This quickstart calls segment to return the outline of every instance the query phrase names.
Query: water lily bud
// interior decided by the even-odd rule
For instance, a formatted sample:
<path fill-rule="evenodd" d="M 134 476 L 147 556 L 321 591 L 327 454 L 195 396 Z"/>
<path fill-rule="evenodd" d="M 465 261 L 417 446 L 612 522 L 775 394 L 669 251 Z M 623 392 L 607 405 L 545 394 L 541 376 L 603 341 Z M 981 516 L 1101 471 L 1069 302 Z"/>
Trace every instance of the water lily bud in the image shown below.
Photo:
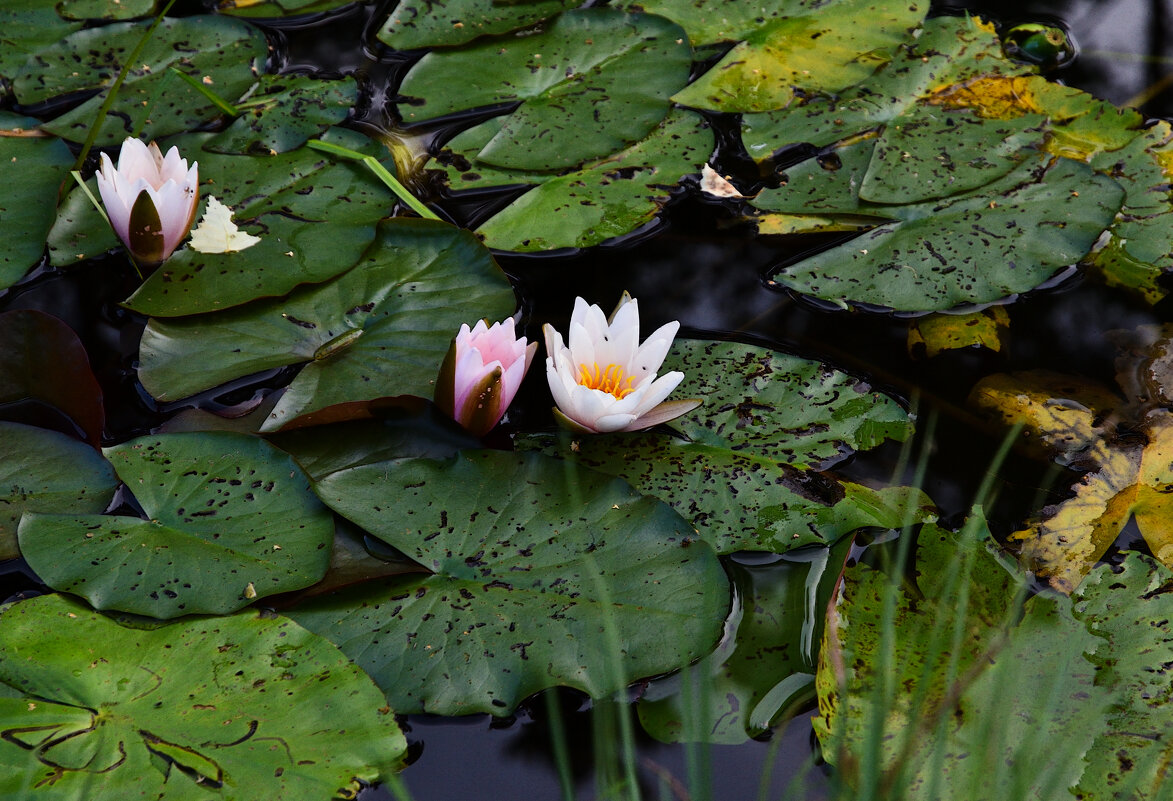
<path fill-rule="evenodd" d="M 625 293 L 610 322 L 598 306 L 588 304 L 580 297 L 576 299 L 569 330 L 569 347 L 565 346 L 562 335 L 549 325 L 543 327 L 547 352 L 547 377 L 556 406 L 555 415 L 559 422 L 575 431 L 592 433 L 642 430 L 677 417 L 699 406 L 700 400 L 665 401 L 683 379 L 683 373 L 675 371 L 656 377 L 679 326 L 679 322 L 671 322 L 654 331 L 641 346 L 639 342 L 638 302 Z"/>
<path fill-rule="evenodd" d="M 193 162 L 190 168 L 173 146 L 164 157 L 155 143 L 146 146 L 139 139 L 127 138 L 123 143 L 116 168 L 106 154 L 101 154 L 101 165 L 96 177 L 102 200 L 113 229 L 137 262 L 150 266 L 157 265 L 169 257 L 187 235 L 194 219 L 198 198 L 198 164 Z"/>
<path fill-rule="evenodd" d="M 513 318 L 488 326 L 482 319 L 471 329 L 463 323 L 443 362 L 435 391 L 435 403 L 447 414 L 452 417 L 473 435 L 482 436 L 497 424 L 512 401 L 536 352 L 537 343 L 527 344 L 526 337 L 516 338 Z"/>

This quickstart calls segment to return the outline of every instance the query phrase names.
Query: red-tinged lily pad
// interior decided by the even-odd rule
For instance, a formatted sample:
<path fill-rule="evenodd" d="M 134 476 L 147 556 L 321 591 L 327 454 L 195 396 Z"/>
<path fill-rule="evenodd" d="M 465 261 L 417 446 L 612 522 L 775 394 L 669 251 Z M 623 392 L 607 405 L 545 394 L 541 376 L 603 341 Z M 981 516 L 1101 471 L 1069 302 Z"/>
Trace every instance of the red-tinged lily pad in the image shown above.
<path fill-rule="evenodd" d="M 21 551 L 34 571 L 51 587 L 81 595 L 98 609 L 112 609 L 166 619 L 188 614 L 226 614 L 268 595 L 304 588 L 322 579 L 329 562 L 334 519 L 310 491 L 308 479 L 289 456 L 257 437 L 221 432 L 149 436 L 103 451 L 146 514 L 146 519 L 126 516 L 45 514 L 25 514 L 18 532 Z"/>
<path fill-rule="evenodd" d="M 88 356 L 80 340 L 70 327 L 53 316 L 34 310 L 17 310 L 0 314 L 0 342 L 6 343 L 0 351 L 0 402 L 5 404 L 32 401 L 54 407 L 66 415 L 96 448 L 100 440 L 104 423 L 104 411 L 102 391 L 90 367 Z"/>

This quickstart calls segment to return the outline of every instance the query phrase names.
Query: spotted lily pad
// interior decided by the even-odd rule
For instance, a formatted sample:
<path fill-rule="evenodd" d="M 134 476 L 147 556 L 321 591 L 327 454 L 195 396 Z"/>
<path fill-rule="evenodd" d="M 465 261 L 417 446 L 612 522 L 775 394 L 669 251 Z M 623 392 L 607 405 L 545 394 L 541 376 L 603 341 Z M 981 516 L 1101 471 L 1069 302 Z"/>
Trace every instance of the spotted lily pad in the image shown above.
<path fill-rule="evenodd" d="M 15 283 L 43 257 L 45 242 L 53 222 L 57 189 L 67 180 L 74 158 L 65 143 L 58 138 L 34 135 L 38 120 L 0 111 L 0 181 L 6 190 L 0 197 L 0 241 L 5 242 L 0 254 L 0 289 L 5 289 Z"/>
<path fill-rule="evenodd" d="M 352 4 L 356 0 L 218 0 L 214 5 L 219 13 L 248 18 L 273 18 L 319 14 Z"/>
<path fill-rule="evenodd" d="M 169 72 L 173 66 L 200 80 L 207 75 L 215 92 L 232 101 L 240 97 L 257 79 L 267 54 L 266 39 L 258 29 L 222 16 L 197 16 L 163 21 L 155 31 L 129 71 L 110 114 L 105 119 L 96 142 L 100 146 L 118 145 L 126 136 L 137 135 L 148 140 L 194 127 L 220 114 L 216 106 L 202 94 Z M 14 79 L 14 90 L 20 104 L 33 104 L 71 93 L 98 90 L 92 98 L 41 127 L 73 142 L 86 140 L 97 111 L 127 58 L 142 37 L 148 23 L 118 23 L 78 31 L 34 53 Z"/>
<path fill-rule="evenodd" d="M 233 220 L 242 232 L 260 237 L 260 242 L 246 250 L 227 253 L 202 253 L 186 245 L 174 253 L 125 303 L 142 314 L 166 317 L 196 314 L 232 307 L 260 297 L 281 296 L 300 284 L 322 282 L 344 272 L 356 263 L 375 237 L 376 223 L 391 210 L 395 197 L 363 165 L 339 161 L 307 147 L 276 155 L 236 155 L 212 153 L 202 149 L 215 135 L 203 133 L 169 139 L 188 159 L 198 161 L 203 194 L 211 194 L 231 209 Z M 63 204 L 49 240 L 54 263 L 65 264 L 103 252 L 114 242 L 108 228 L 81 191 L 75 191 Z M 387 157 L 386 149 L 356 132 L 331 128 L 321 139 L 370 155 Z"/>
<path fill-rule="evenodd" d="M 874 560 L 862 560 L 846 568 L 838 595 L 830 607 L 818 674 L 819 716 L 813 721 L 826 758 L 837 766 L 859 795 L 885 791 L 906 799 L 1031 797 L 1064 800 L 1085 769 L 1084 755 L 1092 745 L 1115 693 L 1096 679 L 1095 666 L 1085 657 L 1103 642 L 1073 617 L 1067 598 L 1041 595 L 1030 599 L 1023 614 L 1024 578 L 1001 567 L 980 519 L 972 519 L 960 537 L 927 525 L 916 538 L 915 566 L 878 569 Z"/>
<path fill-rule="evenodd" d="M 258 90 L 236 106 L 243 112 L 228 128 L 205 143 L 204 148 L 214 152 L 276 154 L 296 149 L 334 124 L 345 120 L 357 99 L 358 90 L 355 80 L 349 77 L 338 80 L 322 80 L 300 75 L 266 75 L 261 77 Z"/>
<path fill-rule="evenodd" d="M 363 465 L 329 474 L 316 484 L 320 496 L 337 511 L 433 571 L 433 575 L 363 587 L 302 606 L 292 613 L 301 624 L 331 639 L 380 683 L 396 711 L 506 715 L 528 695 L 552 686 L 572 686 L 600 698 L 637 679 L 678 668 L 710 651 L 719 638 L 729 602 L 729 583 L 712 549 L 690 537 L 691 527 L 665 505 L 636 493 L 625 483 L 548 457 L 476 450 L 448 460 L 404 459 Z"/>
<path fill-rule="evenodd" d="M 59 0 L 9 0 L 0 7 L 0 78 L 11 80 L 21 68 L 29 55 L 44 47 L 63 39 L 82 25 L 80 21 L 63 19 L 56 10 Z"/>
<path fill-rule="evenodd" d="M 465 188 L 486 183 L 501 185 L 520 183 L 536 185 L 476 228 L 488 246 L 500 250 L 531 252 L 569 247 L 589 247 L 629 233 L 654 220 L 683 176 L 699 172 L 713 146 L 713 136 L 701 116 L 679 109 L 668 116 L 647 138 L 616 154 L 560 176 L 491 170 L 478 172 L 479 167 L 472 167 L 453 180 L 453 188 Z"/>
<path fill-rule="evenodd" d="M 999 305 L 969 314 L 936 314 L 914 319 L 910 324 L 908 339 L 908 352 L 915 357 L 921 354 L 930 358 L 947 351 L 965 348 L 984 348 L 999 353 L 1010 326 L 1009 314 L 1004 306 Z"/>
<path fill-rule="evenodd" d="M 649 15 L 627 14 L 603 7 L 563 13 L 540 33 L 488 40 L 456 50 L 434 51 L 424 56 L 405 77 L 399 92 L 407 99 L 400 107 L 405 123 L 421 122 L 468 110 L 512 106 L 506 115 L 495 119 L 496 133 L 477 150 L 476 160 L 490 165 L 514 169 L 547 170 L 570 167 L 620 151 L 648 135 L 669 112 L 671 95 L 687 82 L 691 53 L 683 30 L 667 20 Z"/>
<path fill-rule="evenodd" d="M 61 15 L 67 19 L 76 20 L 126 20 L 153 14 L 155 10 L 156 0 L 60 0 L 58 5 Z"/>
<path fill-rule="evenodd" d="M 404 50 L 461 45 L 482 36 L 500 34 L 530 26 L 565 10 L 581 5 L 580 0 L 527 0 L 523 2 L 500 2 L 496 0 L 400 0 L 378 33 L 379 40 L 396 50 Z"/>
<path fill-rule="evenodd" d="M 677 102 L 691 107 L 730 112 L 761 112 L 782 108 L 794 99 L 796 88 L 808 92 L 835 92 L 861 82 L 891 58 L 896 46 L 908 39 L 923 19 L 929 5 L 919 0 L 832 0 L 814 8 L 797 9 L 793 16 L 775 17 L 757 25 L 713 67 L 673 98 Z"/>
<path fill-rule="evenodd" d="M 142 438 L 103 451 L 145 512 L 146 518 L 94 515 L 24 514 L 18 533 L 21 552 L 40 577 L 53 588 L 81 595 L 98 609 L 113 609 L 162 618 L 201 613 L 225 614 L 263 597 L 308 586 L 321 579 L 328 565 L 333 527 L 332 515 L 315 498 L 304 475 L 290 457 L 257 437 L 222 432 L 162 435 Z"/>
<path fill-rule="evenodd" d="M 382 223 L 376 241 L 357 266 L 330 282 L 298 289 L 286 297 L 256 302 L 224 312 L 166 321 L 155 319 L 148 324 L 140 345 L 140 378 L 148 392 L 161 400 L 183 398 L 227 381 L 278 366 L 306 364 L 267 420 L 262 430 L 274 431 L 299 418 L 347 403 L 356 408 L 342 418 L 367 416 L 366 402 L 403 395 L 431 398 L 434 379 L 459 325 L 481 317 L 500 319 L 514 312 L 515 302 L 510 284 L 488 253 L 470 233 L 436 221 L 396 218 Z M 202 366 L 197 372 L 189 368 L 194 362 Z"/>
<path fill-rule="evenodd" d="M 875 227 L 842 243 L 778 270 L 776 282 L 806 294 L 843 304 L 864 303 L 911 311 L 943 311 L 964 303 L 988 302 L 1039 287 L 1059 269 L 1083 258 L 1119 210 L 1124 194 L 1119 185 L 1083 164 L 1060 158 L 1030 158 L 998 180 L 968 192 L 940 199 L 904 204 L 871 203 L 862 198 L 859 187 L 867 173 L 875 143 L 866 140 L 837 150 L 833 161 L 811 159 L 787 171 L 787 185 L 760 193 L 752 204 L 765 211 L 804 215 L 814 212 L 827 216 L 875 217 Z"/>
<path fill-rule="evenodd" d="M 93 448 L 61 433 L 10 422 L 0 422 L 0 452 L 6 454 L 0 468 L 0 561 L 20 555 L 17 546 L 17 527 L 24 512 L 101 513 L 112 499 L 117 483 L 112 466 Z"/>
<path fill-rule="evenodd" d="M 407 745 L 379 690 L 333 646 L 287 619 L 250 613 L 185 622 L 151 630 L 127 628 L 65 596 L 49 595 L 7 606 L 0 616 L 0 725 L 0 795 L 23 801 L 120 801 L 127 798 L 254 799 L 259 794 L 291 801 L 317 801 L 339 795 L 351 798 L 361 786 L 391 775 L 402 763 Z"/>
<path fill-rule="evenodd" d="M 818 471 L 857 450 L 866 450 L 890 438 L 900 440 L 911 434 L 911 420 L 897 402 L 860 381 L 823 364 L 739 343 L 681 340 L 674 343 L 663 368 L 685 372 L 676 396 L 703 399 L 702 405 L 669 423 L 682 437 L 652 432 L 579 437 L 533 436 L 518 439 L 521 447 L 537 447 L 605 473 L 621 477 L 641 491 L 665 501 L 691 522 L 698 534 L 721 553 L 749 550 L 783 552 L 802 547 L 833 543 L 845 533 L 864 526 L 896 527 L 932 516 L 926 497 L 899 487 L 878 491 Z"/>

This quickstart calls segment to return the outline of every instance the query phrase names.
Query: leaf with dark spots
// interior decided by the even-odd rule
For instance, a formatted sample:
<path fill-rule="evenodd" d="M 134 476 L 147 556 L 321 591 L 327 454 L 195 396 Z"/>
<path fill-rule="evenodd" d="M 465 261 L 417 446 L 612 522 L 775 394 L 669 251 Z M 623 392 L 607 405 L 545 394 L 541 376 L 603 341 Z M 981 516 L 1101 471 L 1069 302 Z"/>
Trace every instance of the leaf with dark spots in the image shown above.
<path fill-rule="evenodd" d="M 503 3 L 498 0 L 403 0 L 397 4 L 378 33 L 378 39 L 396 50 L 411 50 L 423 48 L 458 46 L 484 36 L 504 33 L 531 26 L 560 12 L 581 5 L 577 0 L 531 0 Z"/>
<path fill-rule="evenodd" d="M 436 572 L 431 576 L 360 588 L 298 608 L 293 614 L 308 627 L 332 639 L 381 684 L 397 711 L 506 715 L 525 697 L 553 685 L 573 686 L 600 698 L 640 677 L 675 669 L 706 653 L 718 639 L 729 600 L 728 580 L 711 548 L 690 540 L 691 527 L 667 506 L 638 494 L 623 482 L 547 457 L 475 450 L 449 460 L 405 459 L 364 465 L 331 473 L 316 483 L 318 494 L 334 509 Z M 468 527 L 439 527 L 442 512 L 451 520 L 469 520 Z M 406 593 L 414 593 L 408 602 L 390 602 Z M 611 642 L 622 643 L 622 654 L 615 653 Z M 470 568 L 470 557 L 486 567 Z M 509 647 L 521 641 L 525 651 Z"/>
<path fill-rule="evenodd" d="M 360 403 L 396 396 L 432 397 L 434 380 L 455 333 L 474 307 L 477 315 L 499 320 L 514 312 L 515 302 L 511 285 L 486 250 L 470 233 L 441 222 L 396 217 L 381 224 L 377 240 L 357 266 L 328 283 L 299 289 L 282 299 L 259 301 L 240 308 L 193 318 L 149 322 L 140 346 L 140 377 L 146 390 L 159 399 L 182 398 L 224 382 L 270 368 L 307 362 L 261 428 L 270 432 L 337 404 Z M 317 352 L 341 335 L 362 330 L 328 358 L 312 360 Z M 373 302 L 373 312 L 350 316 L 345 311 Z M 315 326 L 290 325 L 289 316 Z M 202 366 L 198 372 L 189 369 L 194 360 Z"/>
<path fill-rule="evenodd" d="M 401 767 L 407 744 L 377 687 L 332 645 L 288 620 L 272 615 L 243 614 L 155 627 L 126 627 L 66 596 L 47 595 L 5 607 L 0 616 L 0 766 L 0 795 L 7 799 L 46 797 L 116 801 L 136 796 L 240 799 L 260 788 L 288 801 L 317 801 L 385 778 Z M 289 698 L 297 698 L 346 722 L 343 727 L 324 725 L 322 715 Z"/>
<path fill-rule="evenodd" d="M 229 126 L 206 143 L 204 148 L 212 152 L 243 154 L 254 153 L 265 154 L 286 152 L 297 148 L 329 127 L 346 119 L 357 99 L 357 83 L 349 77 L 338 80 L 323 80 L 300 75 L 265 76 L 260 77 L 259 87 L 240 107 L 245 112 Z"/>
<path fill-rule="evenodd" d="M 49 586 L 81 595 L 98 609 L 112 609 L 163 618 L 202 613 L 223 614 L 240 608 L 260 597 L 302 588 L 318 581 L 326 571 L 333 528 L 332 515 L 312 496 L 307 479 L 289 456 L 256 437 L 221 432 L 162 435 L 134 440 L 103 451 L 149 519 L 100 515 L 24 514 L 18 533 L 21 551 L 33 569 Z M 265 482 L 263 495 L 228 481 L 254 475 Z"/>
<path fill-rule="evenodd" d="M 209 77 L 218 93 L 233 102 L 251 88 L 264 65 L 267 43 L 261 30 L 222 16 L 196 16 L 177 19 L 165 18 L 135 58 L 145 68 L 131 70 L 119 89 L 117 99 L 99 131 L 97 146 L 114 146 L 133 133 L 147 141 L 195 127 L 219 114 L 219 109 L 199 91 L 169 74 L 172 66 L 196 78 Z M 82 142 L 89 133 L 97 111 L 131 51 L 137 46 L 149 21 L 119 23 L 80 30 L 38 51 L 15 77 L 12 87 L 21 104 L 36 104 L 55 97 L 92 90 L 101 90 L 79 105 L 42 127 L 68 140 Z"/>
<path fill-rule="evenodd" d="M 65 512 L 79 514 L 97 514 L 103 511 L 114 495 L 117 483 L 113 468 L 94 448 L 60 433 L 9 422 L 0 422 L 0 451 L 6 455 L 0 466 L 0 561 L 20 555 L 17 545 L 17 527 L 24 512 Z"/>

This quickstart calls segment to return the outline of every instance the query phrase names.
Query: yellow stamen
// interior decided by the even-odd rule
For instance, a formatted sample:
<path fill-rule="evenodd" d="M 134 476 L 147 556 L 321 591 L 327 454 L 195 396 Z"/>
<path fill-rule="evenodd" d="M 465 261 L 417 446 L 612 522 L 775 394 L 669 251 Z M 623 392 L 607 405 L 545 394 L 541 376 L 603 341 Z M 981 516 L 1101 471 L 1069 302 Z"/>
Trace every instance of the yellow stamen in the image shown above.
<path fill-rule="evenodd" d="M 633 391 L 634 376 L 624 376 L 624 368 L 620 365 L 612 363 L 601 369 L 597 363 L 589 367 L 585 364 L 580 364 L 579 384 L 588 388 L 601 390 L 612 395 L 618 399 L 622 399 Z"/>

